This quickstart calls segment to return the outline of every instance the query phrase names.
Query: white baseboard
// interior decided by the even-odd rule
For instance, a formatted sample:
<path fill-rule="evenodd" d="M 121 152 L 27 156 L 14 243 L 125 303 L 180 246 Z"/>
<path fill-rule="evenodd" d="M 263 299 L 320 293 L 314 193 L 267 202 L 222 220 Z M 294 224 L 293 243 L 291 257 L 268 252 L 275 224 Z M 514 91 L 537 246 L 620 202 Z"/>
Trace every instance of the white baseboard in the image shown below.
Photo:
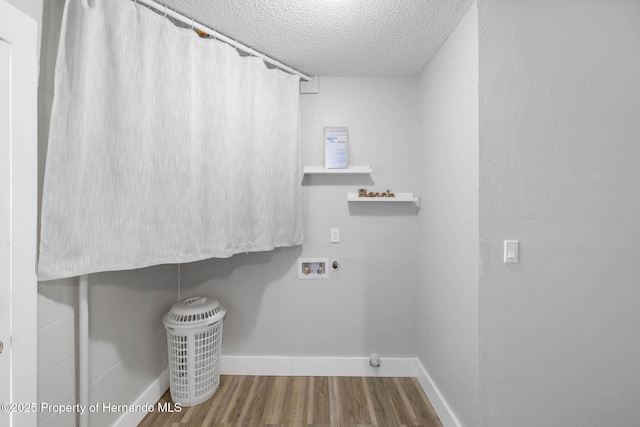
<path fill-rule="evenodd" d="M 462 426 L 444 397 L 434 382 L 429 374 L 419 360 L 415 358 L 416 368 L 416 375 L 415 375 L 436 412 L 438 415 L 444 427 L 462 427 Z"/>
<path fill-rule="evenodd" d="M 264 356 L 221 356 L 221 373 L 225 375 L 258 375 L 281 376 L 359 376 L 370 377 L 415 376 L 415 358 L 381 358 L 380 367 L 376 368 L 369 366 L 369 359 L 365 357 L 286 357 Z"/>
<path fill-rule="evenodd" d="M 429 374 L 417 358 L 381 358 L 380 367 L 376 368 L 370 367 L 368 358 L 364 357 L 286 357 L 264 356 L 221 356 L 221 374 L 226 375 L 306 376 L 352 376 L 375 377 L 416 377 L 439 417 L 444 427 L 463 427 L 460 423 Z M 146 389 L 133 404 L 143 405 L 157 402 L 169 387 L 169 374 L 167 369 L 155 380 Z M 126 412 L 114 423 L 114 427 L 135 427 L 144 417 L 146 413 Z"/>
<path fill-rule="evenodd" d="M 169 387 L 169 370 L 164 370 L 157 379 L 155 379 L 135 401 L 130 404 L 135 405 L 142 405 L 149 404 L 154 405 L 167 390 Z M 124 412 L 122 416 L 112 425 L 115 427 L 136 427 L 148 413 L 141 412 Z"/>

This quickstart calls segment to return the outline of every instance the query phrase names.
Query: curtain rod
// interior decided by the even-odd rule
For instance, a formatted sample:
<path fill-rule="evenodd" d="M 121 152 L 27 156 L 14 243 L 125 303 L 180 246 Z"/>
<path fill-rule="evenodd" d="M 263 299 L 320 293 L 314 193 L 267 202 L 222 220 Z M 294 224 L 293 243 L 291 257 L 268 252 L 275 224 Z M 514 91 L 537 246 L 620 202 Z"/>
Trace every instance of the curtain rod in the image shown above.
<path fill-rule="evenodd" d="M 162 5 L 152 0 L 131 0 L 137 3 L 141 3 L 153 9 L 166 16 L 168 16 L 201 31 L 213 36 L 217 39 L 222 41 L 253 56 L 260 58 L 264 61 L 274 66 L 291 74 L 299 76 L 303 80 L 312 82 L 313 78 L 298 71 L 271 58 L 220 33 L 212 29 L 207 27 L 196 21 L 176 12 L 165 5 Z"/>

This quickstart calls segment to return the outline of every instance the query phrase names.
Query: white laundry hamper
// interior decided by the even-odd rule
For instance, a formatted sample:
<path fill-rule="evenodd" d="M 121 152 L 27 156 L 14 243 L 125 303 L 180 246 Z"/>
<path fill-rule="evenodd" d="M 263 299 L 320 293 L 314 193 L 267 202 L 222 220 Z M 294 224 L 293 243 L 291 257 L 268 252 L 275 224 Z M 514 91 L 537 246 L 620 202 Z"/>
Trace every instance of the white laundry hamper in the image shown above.
<path fill-rule="evenodd" d="M 204 297 L 192 297 L 176 303 L 163 319 L 167 333 L 170 385 L 170 391 L 173 402 L 178 403 L 185 407 L 193 406 L 202 403 L 212 396 L 218 388 L 220 375 L 220 359 L 223 321 L 226 311 L 216 299 Z"/>

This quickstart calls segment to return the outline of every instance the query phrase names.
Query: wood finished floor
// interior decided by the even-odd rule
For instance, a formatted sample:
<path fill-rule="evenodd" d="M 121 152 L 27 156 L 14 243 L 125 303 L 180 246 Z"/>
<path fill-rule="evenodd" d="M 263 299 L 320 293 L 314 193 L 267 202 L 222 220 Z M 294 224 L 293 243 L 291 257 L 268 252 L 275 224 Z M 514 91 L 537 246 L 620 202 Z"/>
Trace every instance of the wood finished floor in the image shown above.
<path fill-rule="evenodd" d="M 180 413 L 155 412 L 148 414 L 139 425 L 143 427 L 163 427 L 204 426 L 219 427 L 244 426 L 378 426 L 383 427 L 406 426 L 439 427 L 443 426 L 416 378 L 327 377 L 225 376 L 221 376 L 220 385 L 213 397 L 199 405 L 183 409 Z M 168 390 L 160 400 L 160 404 L 172 401 Z"/>

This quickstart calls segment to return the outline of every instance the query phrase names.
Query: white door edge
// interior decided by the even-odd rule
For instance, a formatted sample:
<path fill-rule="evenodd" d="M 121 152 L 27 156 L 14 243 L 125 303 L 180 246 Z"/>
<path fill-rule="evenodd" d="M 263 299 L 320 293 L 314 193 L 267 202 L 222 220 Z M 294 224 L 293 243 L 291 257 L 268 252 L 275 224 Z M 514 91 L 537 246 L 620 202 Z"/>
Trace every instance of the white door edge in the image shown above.
<path fill-rule="evenodd" d="M 1 107 L 0 112 L 5 120 L 9 111 L 9 137 L 1 136 L 0 143 L 7 144 L 8 157 L 9 169 L 8 182 L 0 180 L 0 185 L 9 185 L 1 194 L 6 195 L 1 202 L 4 211 L 9 213 L 7 218 L 0 215 L 0 219 L 7 224 L 0 224 L 9 230 L 8 241 L 2 241 L 3 245 L 8 246 L 8 260 L 4 259 L 0 265 L 3 277 L 8 277 L 9 281 L 0 284 L 9 289 L 9 307 L 3 306 L 0 310 L 10 309 L 9 340 L 5 343 L 0 358 L 8 357 L 10 361 L 10 382 L 0 385 L 9 389 L 9 400 L 0 403 L 10 403 L 9 424 L 1 418 L 2 424 L 17 427 L 37 425 L 37 413 L 29 409 L 38 408 L 33 406 L 25 410 L 25 405 L 37 404 L 37 283 L 36 268 L 37 246 L 37 47 L 38 26 L 37 22 L 4 0 L 0 0 L 0 38 L 4 47 L 8 47 L 9 57 L 9 80 L 10 101 L 6 110 Z M 0 412 L 1 417 L 8 412 Z"/>

